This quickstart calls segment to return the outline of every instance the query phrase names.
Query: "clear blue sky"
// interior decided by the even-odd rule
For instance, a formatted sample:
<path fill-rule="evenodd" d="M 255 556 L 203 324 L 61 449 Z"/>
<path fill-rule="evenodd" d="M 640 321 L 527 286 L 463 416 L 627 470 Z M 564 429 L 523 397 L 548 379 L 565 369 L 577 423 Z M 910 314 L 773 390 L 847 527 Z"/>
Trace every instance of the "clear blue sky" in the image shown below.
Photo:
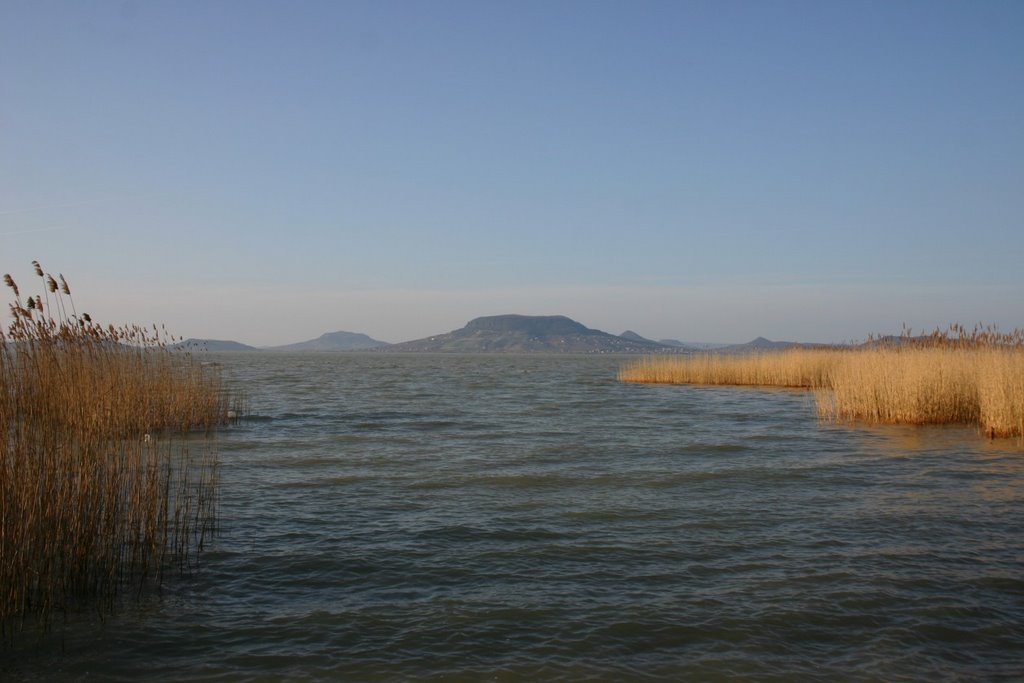
<path fill-rule="evenodd" d="M 79 306 L 108 322 L 164 322 L 178 335 L 234 339 L 258 345 L 292 342 L 342 328 L 395 342 L 448 331 L 477 316 L 503 313 L 564 314 L 599 329 L 697 341 L 744 341 L 755 336 L 834 342 L 954 322 L 1024 326 L 1024 2 L 1006 2 L 729 2 L 346 2 L 282 1 L 68 2 L 0 0 L 0 268 L 29 288 L 31 259 L 69 277 Z"/>

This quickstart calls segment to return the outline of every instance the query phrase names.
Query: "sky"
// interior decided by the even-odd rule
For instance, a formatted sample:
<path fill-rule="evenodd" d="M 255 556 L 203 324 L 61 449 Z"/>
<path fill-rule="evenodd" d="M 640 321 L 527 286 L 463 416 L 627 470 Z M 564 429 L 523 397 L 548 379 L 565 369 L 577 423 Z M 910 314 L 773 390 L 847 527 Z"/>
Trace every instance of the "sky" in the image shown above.
<path fill-rule="evenodd" d="M 287 344 L 343 329 L 394 343 L 446 332 L 486 314 L 566 315 L 592 328 L 688 341 L 741 342 L 757 337 L 829 343 L 977 321 L 1009 330 L 1024 324 L 1024 3 L 993 1 L 564 1 L 466 2 L 191 0 L 144 2 L 0 0 L 0 265 L 25 291 L 42 292 L 30 261 L 69 280 L 78 309 L 105 323 L 163 323 L 177 336 L 236 340 L 255 345 Z"/>

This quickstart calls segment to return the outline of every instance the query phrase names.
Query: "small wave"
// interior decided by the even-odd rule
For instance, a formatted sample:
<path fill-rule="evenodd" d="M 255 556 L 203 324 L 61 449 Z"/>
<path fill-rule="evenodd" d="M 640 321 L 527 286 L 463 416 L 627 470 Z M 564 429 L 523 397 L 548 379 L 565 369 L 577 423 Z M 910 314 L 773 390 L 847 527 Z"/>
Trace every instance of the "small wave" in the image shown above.
<path fill-rule="evenodd" d="M 740 453 L 747 452 L 752 450 L 749 444 L 727 442 L 721 443 L 693 442 L 681 446 L 677 446 L 673 449 L 675 453 L 684 454 L 709 454 Z"/>
<path fill-rule="evenodd" d="M 315 478 L 307 480 L 280 482 L 272 483 L 270 488 L 279 489 L 310 489 L 327 486 L 331 487 L 336 486 L 342 486 L 359 483 L 367 481 L 373 481 L 371 477 L 356 475 L 351 475 L 347 476 L 336 476 Z"/>
<path fill-rule="evenodd" d="M 456 542 L 477 541 L 487 541 L 511 543 L 570 539 L 570 534 L 545 527 L 505 528 L 483 528 L 464 525 L 453 525 L 427 529 L 419 532 L 416 537 L 426 540 L 435 541 L 439 540 Z"/>

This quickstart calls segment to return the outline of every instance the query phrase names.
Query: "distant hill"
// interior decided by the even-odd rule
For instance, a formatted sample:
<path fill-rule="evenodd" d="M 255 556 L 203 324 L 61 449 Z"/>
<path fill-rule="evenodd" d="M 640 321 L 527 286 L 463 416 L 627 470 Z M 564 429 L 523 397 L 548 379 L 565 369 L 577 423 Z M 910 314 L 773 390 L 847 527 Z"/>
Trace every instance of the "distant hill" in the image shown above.
<path fill-rule="evenodd" d="M 172 345 L 171 349 L 178 349 L 190 351 L 206 351 L 213 352 L 236 351 L 258 351 L 259 349 L 239 342 L 228 340 L 198 339 L 191 338 Z"/>
<path fill-rule="evenodd" d="M 656 341 L 646 338 L 631 330 L 628 330 L 619 335 L 622 338 L 632 341 L 648 343 L 666 347 L 672 347 L 678 351 L 687 351 L 700 350 L 703 346 L 681 342 L 677 340 L 660 340 Z"/>
<path fill-rule="evenodd" d="M 712 351 L 731 346 L 731 344 L 698 342 L 686 342 L 673 339 L 660 339 L 659 343 L 669 346 L 680 347 L 688 350 L 705 351 Z"/>
<path fill-rule="evenodd" d="M 759 337 L 747 343 L 722 346 L 711 350 L 720 353 L 747 353 L 756 351 L 779 350 L 791 348 L 822 348 L 830 345 L 824 344 L 795 342 L 787 341 L 773 341 L 762 337 Z"/>
<path fill-rule="evenodd" d="M 793 348 L 819 348 L 829 345 L 783 341 L 774 341 L 761 337 L 743 344 L 719 344 L 684 342 L 673 339 L 654 341 L 631 330 L 615 335 L 587 327 L 565 316 L 532 316 L 512 314 L 480 317 L 472 320 L 460 329 L 422 339 L 393 344 L 374 339 L 365 334 L 342 331 L 327 333 L 308 341 L 271 347 L 257 348 L 236 341 L 192 338 L 172 345 L 173 349 L 218 352 L 251 351 L 294 352 L 300 351 L 329 352 L 372 350 L 402 352 L 452 352 L 475 353 L 505 352 L 518 353 L 690 353 L 695 352 L 742 353 Z M 873 340 L 863 345 L 907 343 L 905 338 L 890 336 Z"/>
<path fill-rule="evenodd" d="M 734 345 L 725 348 L 725 350 L 739 349 L 762 350 L 773 350 L 782 349 L 797 345 L 795 342 L 779 341 L 773 341 L 760 336 L 753 340 L 744 344 Z"/>
<path fill-rule="evenodd" d="M 527 353 L 641 353 L 674 352 L 673 348 L 647 340 L 630 339 L 589 328 L 565 316 L 498 315 L 477 318 L 471 321 L 463 328 L 444 334 L 388 346 L 385 350 L 389 352 L 452 352 L 475 353 L 512 352 Z"/>
<path fill-rule="evenodd" d="M 619 335 L 621 338 L 626 339 L 631 341 L 646 342 L 651 342 L 652 340 L 643 337 L 637 333 L 631 330 L 627 330 Z"/>
<path fill-rule="evenodd" d="M 375 349 L 388 346 L 388 343 L 373 339 L 366 334 L 343 331 L 326 333 L 315 339 L 302 342 L 279 346 L 269 347 L 265 350 L 272 351 L 310 351 L 325 352 L 363 350 Z"/>

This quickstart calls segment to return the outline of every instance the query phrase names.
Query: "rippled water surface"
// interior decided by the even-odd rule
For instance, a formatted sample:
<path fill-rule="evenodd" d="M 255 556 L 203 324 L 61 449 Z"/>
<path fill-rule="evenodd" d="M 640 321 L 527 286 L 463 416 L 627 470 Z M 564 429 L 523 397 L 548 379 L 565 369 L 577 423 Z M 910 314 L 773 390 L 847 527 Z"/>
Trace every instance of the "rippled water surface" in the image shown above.
<path fill-rule="evenodd" d="M 394 355 L 372 354 L 216 355 L 229 377 L 250 393 L 253 415 L 217 437 L 222 465 L 221 530 L 198 572 L 102 621 L 80 614 L 45 640 L 1 651 L 0 678 L 39 680 L 519 680 L 1024 680 L 1024 453 L 1015 442 L 988 442 L 966 428 L 859 428 L 819 424 L 810 394 L 791 391 L 618 384 L 614 375 L 622 359 L 603 357 Z"/>

